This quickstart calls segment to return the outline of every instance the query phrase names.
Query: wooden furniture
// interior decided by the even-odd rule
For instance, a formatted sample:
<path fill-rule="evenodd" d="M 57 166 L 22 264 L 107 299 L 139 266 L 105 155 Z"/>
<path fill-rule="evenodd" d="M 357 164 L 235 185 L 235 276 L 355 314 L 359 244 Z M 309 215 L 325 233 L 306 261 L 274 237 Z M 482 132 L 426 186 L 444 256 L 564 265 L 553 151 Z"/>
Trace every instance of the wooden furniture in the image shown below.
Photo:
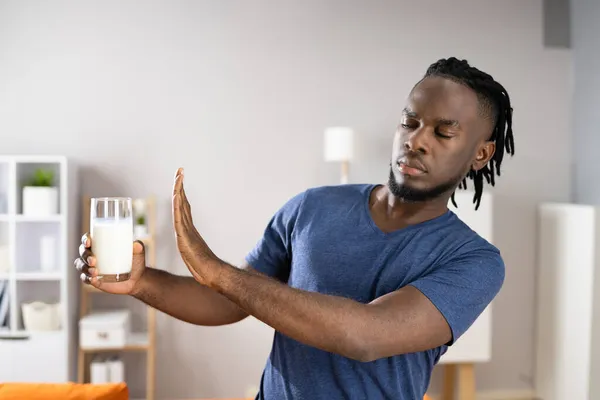
<path fill-rule="evenodd" d="M 450 346 L 447 351 L 441 358 L 439 364 L 444 370 L 444 379 L 441 400 L 454 400 L 458 389 L 458 400 L 475 400 L 476 385 L 475 378 L 475 367 L 477 363 L 489 362 L 491 358 L 492 324 L 492 308 L 490 304 L 473 324 L 454 345 Z M 493 232 L 494 200 L 491 194 L 483 192 L 479 209 L 475 210 L 472 201 L 474 193 L 470 191 L 457 191 L 455 195 L 458 208 L 449 203 L 449 208 L 464 222 L 486 240 L 493 244 Z"/>
<path fill-rule="evenodd" d="M 89 373 L 90 363 L 93 355 L 100 353 L 133 352 L 146 352 L 146 400 L 155 400 L 156 337 L 156 309 L 147 306 L 147 332 L 132 334 L 125 347 L 88 349 L 78 348 L 78 365 L 77 382 L 82 383 L 89 381 Z M 148 236 L 141 238 L 135 238 L 144 241 L 147 265 L 155 265 L 156 255 L 156 245 L 155 241 L 156 219 L 155 201 L 154 197 L 145 198 L 148 230 Z M 80 318 L 84 316 L 91 311 L 92 295 L 104 293 L 89 285 L 82 284 L 80 304 Z M 90 196 L 83 198 L 82 232 L 90 232 Z"/>
<path fill-rule="evenodd" d="M 76 320 L 76 303 L 71 297 L 76 284 L 71 257 L 76 247 L 72 234 L 75 230 L 75 215 L 72 211 L 74 196 L 77 192 L 75 172 L 63 156 L 24 156 L 0 156 L 0 283 L 4 288 L 2 298 L 7 301 L 0 300 L 0 316 L 4 316 L 0 322 L 0 382 L 35 382 L 62 383 L 74 379 L 74 348 Z M 59 305 L 55 315 L 57 324 L 38 325 L 37 331 L 31 321 L 42 321 L 42 318 L 30 318 L 31 315 L 48 316 L 54 314 L 38 311 L 49 307 L 39 304 L 23 319 L 23 303 L 40 302 Z M 47 172 L 51 179 L 45 182 L 44 176 Z M 50 186 L 28 187 L 43 184 Z M 37 174 L 38 180 L 30 181 Z M 38 330 L 49 328 L 53 330 Z"/>
<path fill-rule="evenodd" d="M 545 203 L 538 207 L 537 278 L 537 316 L 535 335 L 536 351 L 534 383 L 536 398 L 547 400 L 578 399 L 600 399 L 600 382 L 597 377 L 600 365 L 600 347 L 597 339 L 600 335 L 600 231 L 600 207 L 592 205 Z"/>

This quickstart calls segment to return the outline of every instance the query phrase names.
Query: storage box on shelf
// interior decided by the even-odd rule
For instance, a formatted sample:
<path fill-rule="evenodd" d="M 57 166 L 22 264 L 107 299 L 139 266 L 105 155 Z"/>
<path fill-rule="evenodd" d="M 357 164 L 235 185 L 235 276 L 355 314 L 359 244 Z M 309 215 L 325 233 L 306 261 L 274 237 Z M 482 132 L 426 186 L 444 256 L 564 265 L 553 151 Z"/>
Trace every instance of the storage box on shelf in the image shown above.
<path fill-rule="evenodd" d="M 146 400 L 153 400 L 155 393 L 155 370 L 156 312 L 152 307 L 147 307 L 147 332 L 135 332 L 131 330 L 131 316 L 128 309 L 105 310 L 94 310 L 91 306 L 91 295 L 95 293 L 103 293 L 89 285 L 83 283 L 80 304 L 80 335 L 78 355 L 78 383 L 90 382 L 95 383 L 101 382 L 110 377 L 110 382 L 126 379 L 123 362 L 119 357 L 113 354 L 123 352 L 146 352 Z M 154 197 L 134 200 L 134 215 L 137 222 L 134 228 L 135 239 L 145 242 L 146 260 L 149 265 L 155 265 L 155 204 Z M 86 195 L 83 199 L 82 232 L 90 232 L 90 197 Z"/>
<path fill-rule="evenodd" d="M 76 303 L 70 299 L 75 280 L 72 271 L 72 263 L 69 259 L 75 252 L 76 238 L 71 237 L 74 218 L 68 211 L 73 197 L 77 195 L 74 170 L 63 156 L 0 156 L 0 285 L 5 287 L 0 296 L 0 360 L 0 381 L 31 382 L 68 382 L 74 379 L 74 364 L 73 341 Z"/>
<path fill-rule="evenodd" d="M 128 340 L 131 336 L 131 319 L 130 310 L 123 310 L 92 312 L 81 318 L 79 325 L 80 327 L 80 347 L 85 350 L 100 349 L 123 348 L 128 344 Z"/>

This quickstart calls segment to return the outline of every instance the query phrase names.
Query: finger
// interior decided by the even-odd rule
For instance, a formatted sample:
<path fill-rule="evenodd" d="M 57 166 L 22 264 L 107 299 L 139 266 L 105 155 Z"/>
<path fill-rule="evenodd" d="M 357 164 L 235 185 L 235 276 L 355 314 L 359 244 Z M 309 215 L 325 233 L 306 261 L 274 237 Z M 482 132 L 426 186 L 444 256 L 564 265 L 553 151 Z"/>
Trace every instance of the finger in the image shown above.
<path fill-rule="evenodd" d="M 82 273 L 80 276 L 80 280 L 85 284 L 87 284 L 95 287 L 99 289 L 100 289 L 102 284 L 101 283 L 97 276 L 97 275 L 92 276 L 88 275 Z"/>
<path fill-rule="evenodd" d="M 136 240 L 135 242 L 134 240 L 133 251 L 134 255 L 144 254 L 145 250 L 145 246 L 143 242 L 140 240 Z"/>
<path fill-rule="evenodd" d="M 91 266 L 95 264 L 95 258 L 92 253 L 90 249 L 85 248 L 83 244 L 79 246 L 79 250 L 80 258 L 87 264 Z"/>
<path fill-rule="evenodd" d="M 82 237 L 81 239 L 81 243 L 84 247 L 91 248 L 91 238 L 89 234 L 90 233 L 85 233 Z"/>
<path fill-rule="evenodd" d="M 173 194 L 174 196 L 180 192 L 181 191 L 181 187 L 183 176 L 183 168 L 179 168 L 176 173 L 173 190 Z"/>
<path fill-rule="evenodd" d="M 180 196 L 174 193 L 172 201 L 172 205 L 173 221 L 175 225 L 175 229 L 181 222 L 181 207 Z"/>
<path fill-rule="evenodd" d="M 80 279 L 81 281 L 86 284 L 91 284 L 92 278 L 86 274 L 82 273 L 81 272 Z"/>
<path fill-rule="evenodd" d="M 173 196 L 172 203 L 173 201 L 173 219 L 176 230 L 181 223 L 182 215 L 182 205 L 180 189 L 182 176 L 178 176 L 175 183 L 174 187 Z"/>
<path fill-rule="evenodd" d="M 176 171 L 175 178 L 180 175 L 183 174 L 183 167 L 179 167 Z"/>
<path fill-rule="evenodd" d="M 81 258 L 77 258 L 76 260 L 75 258 L 74 264 L 77 270 L 81 273 L 87 274 L 88 272 L 89 267 Z"/>
<path fill-rule="evenodd" d="M 185 192 L 185 188 L 182 176 L 181 191 L 181 217 L 185 227 L 188 228 L 193 225 L 192 218 L 191 210 L 191 206 L 188 200 Z"/>

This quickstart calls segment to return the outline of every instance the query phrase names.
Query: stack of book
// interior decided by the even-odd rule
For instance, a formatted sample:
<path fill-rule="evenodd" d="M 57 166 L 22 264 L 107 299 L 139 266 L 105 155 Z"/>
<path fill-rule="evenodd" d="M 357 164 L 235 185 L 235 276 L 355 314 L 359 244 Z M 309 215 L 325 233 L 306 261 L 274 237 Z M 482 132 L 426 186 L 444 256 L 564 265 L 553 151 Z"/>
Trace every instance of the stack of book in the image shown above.
<path fill-rule="evenodd" d="M 0 282 L 0 332 L 9 330 L 9 298 L 10 300 L 9 291 L 9 281 L 5 280 Z"/>

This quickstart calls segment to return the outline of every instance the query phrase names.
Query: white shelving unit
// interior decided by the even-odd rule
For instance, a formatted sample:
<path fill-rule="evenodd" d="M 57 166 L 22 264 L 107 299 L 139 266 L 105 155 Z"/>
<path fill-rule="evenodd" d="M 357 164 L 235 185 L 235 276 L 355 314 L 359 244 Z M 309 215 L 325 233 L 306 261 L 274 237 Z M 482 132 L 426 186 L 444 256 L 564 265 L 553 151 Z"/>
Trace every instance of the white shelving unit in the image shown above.
<path fill-rule="evenodd" d="M 8 297 L 7 318 L 2 318 L 3 313 L 0 307 L 0 382 L 65 382 L 74 380 L 75 370 L 76 319 L 77 301 L 71 297 L 77 287 L 72 259 L 76 253 L 77 238 L 74 233 L 75 213 L 71 209 L 76 192 L 75 176 L 65 157 L 61 156 L 0 156 L 0 284 L 4 283 L 5 289 L 0 297 L 0 305 Z M 50 215 L 28 215 L 23 213 L 23 187 L 28 183 L 35 171 L 41 169 L 54 172 L 52 186 L 58 187 L 58 212 Z M 31 331 L 25 328 L 21 305 L 35 301 L 59 304 L 60 326 L 58 330 Z M 54 260 L 42 262 L 41 243 L 42 237 L 53 237 Z"/>

